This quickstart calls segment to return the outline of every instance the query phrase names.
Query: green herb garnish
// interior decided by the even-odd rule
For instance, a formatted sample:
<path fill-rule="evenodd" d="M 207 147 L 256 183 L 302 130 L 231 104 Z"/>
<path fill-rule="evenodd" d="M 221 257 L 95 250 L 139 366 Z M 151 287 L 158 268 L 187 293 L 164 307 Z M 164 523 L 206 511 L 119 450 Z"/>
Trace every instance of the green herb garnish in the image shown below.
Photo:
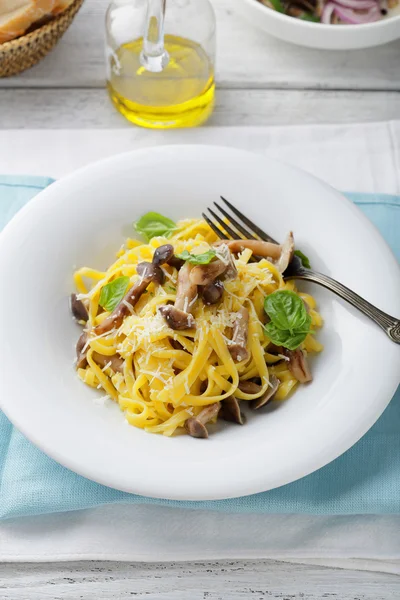
<path fill-rule="evenodd" d="M 135 229 L 149 241 L 154 237 L 159 236 L 169 237 L 175 229 L 176 225 L 172 220 L 156 212 L 148 212 L 137 221 L 134 224 Z"/>
<path fill-rule="evenodd" d="M 202 265 L 209 264 L 216 255 L 216 251 L 211 249 L 206 252 L 197 255 L 190 253 L 186 250 L 179 254 L 176 254 L 177 258 L 181 259 L 194 265 Z"/>
<path fill-rule="evenodd" d="M 304 12 L 300 17 L 301 20 L 303 20 L 311 22 L 320 22 L 320 18 L 318 16 L 311 14 L 313 13 L 308 13 Z"/>
<path fill-rule="evenodd" d="M 123 298 L 127 290 L 129 284 L 130 278 L 126 276 L 122 276 L 115 279 L 104 286 L 101 290 L 100 298 L 99 303 L 106 311 L 112 312 L 120 302 Z"/>
<path fill-rule="evenodd" d="M 311 269 L 311 266 L 309 258 L 302 252 L 299 250 L 295 250 L 294 255 L 300 258 L 302 263 L 305 268 Z"/>
<path fill-rule="evenodd" d="M 293 292 L 289 290 L 278 290 L 265 298 L 264 305 L 264 309 L 270 319 L 270 323 L 265 326 L 265 333 L 274 345 L 283 346 L 290 350 L 294 350 L 302 344 L 308 334 L 311 333 L 311 317 L 307 312 L 306 308 L 302 299 Z"/>
<path fill-rule="evenodd" d="M 274 9 L 278 12 L 284 13 L 285 12 L 282 2 L 281 4 L 281 0 L 270 0 L 271 3 Z"/>

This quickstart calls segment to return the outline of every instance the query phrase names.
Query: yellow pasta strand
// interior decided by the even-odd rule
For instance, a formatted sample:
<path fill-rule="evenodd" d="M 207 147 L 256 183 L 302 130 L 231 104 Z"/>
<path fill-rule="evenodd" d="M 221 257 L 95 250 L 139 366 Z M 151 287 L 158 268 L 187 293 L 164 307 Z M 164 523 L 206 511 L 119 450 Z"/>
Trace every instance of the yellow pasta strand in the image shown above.
<path fill-rule="evenodd" d="M 153 238 L 148 244 L 129 238 L 116 254 L 116 260 L 105 272 L 85 267 L 78 269 L 74 275 L 75 286 L 88 309 L 87 367 L 77 369 L 79 378 L 90 387 L 100 388 L 118 404 L 128 423 L 149 432 L 170 436 L 183 427 L 187 419 L 197 415 L 204 407 L 220 402 L 233 395 L 245 402 L 258 398 L 268 391 L 270 376 L 274 375 L 280 381 L 275 400 L 285 400 L 299 384 L 289 370 L 287 360 L 273 348 L 264 333 L 265 314 L 264 305 L 265 296 L 279 289 L 288 289 L 298 293 L 305 303 L 311 317 L 313 335 L 308 335 L 302 346 L 308 353 L 320 352 L 323 348 L 313 333 L 324 324 L 312 295 L 297 292 L 294 281 L 285 282 L 276 265 L 265 259 L 251 263 L 252 251 L 245 249 L 235 260 L 238 277 L 224 283 L 225 291 L 218 305 L 206 306 L 201 299 L 195 299 L 191 309 L 197 327 L 186 331 L 174 331 L 170 329 L 159 312 L 160 306 L 175 302 L 178 272 L 174 267 L 163 265 L 165 281 L 162 285 L 150 284 L 136 305 L 133 313 L 125 317 L 121 326 L 102 336 L 93 335 L 93 328 L 102 323 L 110 314 L 99 307 L 100 293 L 105 284 L 122 275 L 129 277 L 131 286 L 138 280 L 137 265 L 143 261 L 151 261 L 156 248 L 170 242 L 177 254 L 183 250 L 205 252 L 216 240 L 216 235 L 203 220 L 187 219 L 177 223 L 172 236 L 168 239 L 162 236 Z M 250 315 L 247 350 L 250 354 L 247 360 L 235 364 L 229 351 L 236 312 L 246 306 Z M 258 392 L 249 394 L 239 390 L 239 383 L 254 378 L 261 384 Z M 110 359 L 104 368 L 100 367 L 93 358 L 94 352 Z"/>

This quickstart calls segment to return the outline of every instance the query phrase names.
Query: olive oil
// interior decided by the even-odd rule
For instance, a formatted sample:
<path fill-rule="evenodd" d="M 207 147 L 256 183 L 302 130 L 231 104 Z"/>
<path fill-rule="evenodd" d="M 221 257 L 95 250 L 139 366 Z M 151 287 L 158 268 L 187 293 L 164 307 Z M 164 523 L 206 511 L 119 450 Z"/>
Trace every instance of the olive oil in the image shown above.
<path fill-rule="evenodd" d="M 164 40 L 164 45 L 169 57 L 168 63 L 161 72 L 152 72 L 145 69 L 141 62 L 141 55 L 143 47 L 143 37 L 122 45 L 110 58 L 110 65 L 108 77 L 108 89 L 112 100 L 118 111 L 130 121 L 143 127 L 163 129 L 179 127 L 190 127 L 200 125 L 211 115 L 214 104 L 215 87 L 213 66 L 207 54 L 199 44 L 185 38 L 166 34 Z"/>

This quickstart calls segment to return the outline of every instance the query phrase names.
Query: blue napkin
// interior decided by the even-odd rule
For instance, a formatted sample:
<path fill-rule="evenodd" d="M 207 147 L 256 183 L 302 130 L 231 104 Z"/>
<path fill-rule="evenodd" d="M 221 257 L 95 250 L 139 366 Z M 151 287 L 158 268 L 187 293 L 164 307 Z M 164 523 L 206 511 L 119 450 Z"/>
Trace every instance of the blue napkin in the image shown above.
<path fill-rule="evenodd" d="M 49 458 L 22 436 L 0 411 L 0 519 L 21 516 L 76 510 L 111 503 L 151 504 L 244 513 L 372 514 L 391 514 L 400 513 L 400 390 L 398 390 L 390 405 L 375 425 L 356 445 L 335 461 L 316 472 L 296 482 L 268 492 L 224 501 L 186 502 L 162 500 L 127 494 L 95 483 L 75 474 Z M 397 256 L 400 257 L 400 196 L 360 194 L 348 193 L 348 197 L 375 223 Z M 32 197 L 51 182 L 50 178 L 36 177 L 0 177 L 0 229 Z"/>

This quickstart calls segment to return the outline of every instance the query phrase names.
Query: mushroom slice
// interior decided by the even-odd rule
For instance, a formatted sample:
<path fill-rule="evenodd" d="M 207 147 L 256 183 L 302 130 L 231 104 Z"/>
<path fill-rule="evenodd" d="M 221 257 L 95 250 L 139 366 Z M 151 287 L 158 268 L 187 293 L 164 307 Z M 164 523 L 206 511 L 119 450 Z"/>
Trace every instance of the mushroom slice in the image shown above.
<path fill-rule="evenodd" d="M 242 252 L 246 248 L 252 250 L 254 256 L 269 257 L 275 260 L 280 259 L 282 246 L 277 244 L 260 240 L 250 239 L 239 239 L 237 240 L 227 240 L 217 245 L 227 245 L 230 251 L 235 254 Z"/>
<path fill-rule="evenodd" d="M 167 324 L 171 329 L 176 330 L 183 330 L 192 328 L 195 324 L 195 320 L 192 314 L 179 309 L 172 305 L 164 305 L 160 306 L 158 310 L 165 320 Z"/>
<path fill-rule="evenodd" d="M 191 313 L 193 305 L 197 296 L 197 286 L 191 283 L 190 278 L 190 274 L 192 266 L 188 263 L 184 263 L 186 264 L 180 269 L 178 277 L 177 292 L 176 298 L 174 306 L 170 305 L 160 306 L 158 310 L 164 318 L 170 328 L 176 330 L 188 329 L 195 326 L 195 319 Z"/>
<path fill-rule="evenodd" d="M 197 286 L 191 282 L 190 276 L 192 268 L 191 263 L 186 263 L 180 270 L 178 275 L 177 290 L 176 298 L 174 306 L 178 309 L 187 312 L 191 312 L 191 308 L 193 304 L 193 302 L 197 295 Z"/>
<path fill-rule="evenodd" d="M 249 322 L 249 313 L 246 308 L 242 307 L 238 312 L 236 319 L 232 340 L 228 347 L 230 354 L 235 362 L 241 362 L 247 360 L 249 356 L 249 353 L 247 349 Z"/>
<path fill-rule="evenodd" d="M 165 280 L 165 277 L 163 272 L 158 264 L 145 261 L 137 264 L 136 270 L 138 275 L 142 278 L 147 278 L 152 277 L 153 281 L 159 284 L 163 284 Z"/>
<path fill-rule="evenodd" d="M 208 305 L 212 305 L 217 303 L 222 297 L 224 290 L 224 286 L 222 282 L 218 280 L 216 280 L 203 287 L 202 292 L 202 297 L 204 304 Z"/>
<path fill-rule="evenodd" d="M 181 268 L 185 263 L 185 261 L 181 259 L 174 255 L 168 260 L 167 264 L 175 268 L 179 271 Z"/>
<path fill-rule="evenodd" d="M 223 420 L 236 423 L 242 425 L 245 423 L 245 416 L 241 413 L 238 399 L 234 396 L 231 396 L 222 401 L 220 415 Z"/>
<path fill-rule="evenodd" d="M 252 409 L 258 409 L 266 405 L 274 396 L 277 391 L 280 384 L 280 380 L 274 375 L 271 375 L 270 380 L 270 385 L 266 391 L 261 397 L 256 399 L 252 401 L 250 405 Z"/>
<path fill-rule="evenodd" d="M 204 265 L 197 265 L 192 268 L 190 274 L 190 280 L 192 284 L 197 285 L 201 285 L 205 286 L 211 283 L 220 275 L 226 270 L 227 266 L 222 260 L 218 259 Z"/>
<path fill-rule="evenodd" d="M 78 299 L 76 293 L 72 293 L 70 299 L 70 305 L 72 314 L 74 318 L 78 321 L 83 321 L 86 323 L 88 319 L 88 312 L 85 306 L 82 301 Z"/>
<path fill-rule="evenodd" d="M 235 265 L 233 256 L 228 246 L 224 243 L 220 243 L 217 247 L 217 257 L 221 259 L 226 265 L 226 269 L 221 275 L 221 279 L 224 281 L 230 281 L 237 278 L 237 270 Z"/>
<path fill-rule="evenodd" d="M 281 254 L 279 258 L 276 263 L 276 265 L 280 273 L 284 273 L 292 259 L 294 254 L 294 249 L 295 249 L 293 233 L 290 231 L 285 241 L 282 245 L 281 250 Z"/>
<path fill-rule="evenodd" d="M 110 315 L 104 319 L 104 321 L 95 327 L 94 331 L 96 335 L 100 335 L 109 331 L 114 328 L 119 328 L 121 325 L 125 317 L 131 314 L 132 310 L 148 286 L 152 282 L 159 283 L 159 272 L 163 273 L 160 268 L 150 263 L 146 263 L 144 268 L 137 266 L 138 272 L 143 269 L 141 277 L 132 287 Z"/>
<path fill-rule="evenodd" d="M 301 349 L 297 349 L 293 351 L 284 349 L 284 354 L 289 358 L 288 365 L 289 370 L 296 379 L 301 383 L 306 383 L 312 381 L 312 377 L 310 369 L 307 360 L 305 352 Z"/>
<path fill-rule="evenodd" d="M 157 248 L 154 253 L 152 261 L 153 265 L 159 266 L 169 262 L 174 255 L 174 247 L 170 244 L 166 244 Z"/>
<path fill-rule="evenodd" d="M 244 380 L 239 382 L 238 387 L 243 393 L 250 394 L 255 394 L 261 391 L 262 387 L 256 383 L 248 380 Z"/>
<path fill-rule="evenodd" d="M 79 338 L 77 343 L 76 346 L 76 350 L 77 360 L 76 367 L 77 369 L 81 368 L 85 368 L 87 366 L 86 351 L 83 350 L 87 342 L 88 338 L 88 334 L 85 330 Z"/>
<path fill-rule="evenodd" d="M 117 354 L 109 356 L 103 355 L 97 352 L 93 352 L 92 356 L 94 361 L 102 368 L 105 368 L 108 364 L 114 372 L 123 372 L 123 366 L 124 360 Z"/>
<path fill-rule="evenodd" d="M 208 438 L 208 432 L 205 426 L 206 422 L 207 423 L 216 416 L 217 416 L 222 405 L 218 402 L 204 408 L 196 417 L 191 417 L 185 421 L 185 428 L 188 434 L 193 437 L 198 438 Z"/>

